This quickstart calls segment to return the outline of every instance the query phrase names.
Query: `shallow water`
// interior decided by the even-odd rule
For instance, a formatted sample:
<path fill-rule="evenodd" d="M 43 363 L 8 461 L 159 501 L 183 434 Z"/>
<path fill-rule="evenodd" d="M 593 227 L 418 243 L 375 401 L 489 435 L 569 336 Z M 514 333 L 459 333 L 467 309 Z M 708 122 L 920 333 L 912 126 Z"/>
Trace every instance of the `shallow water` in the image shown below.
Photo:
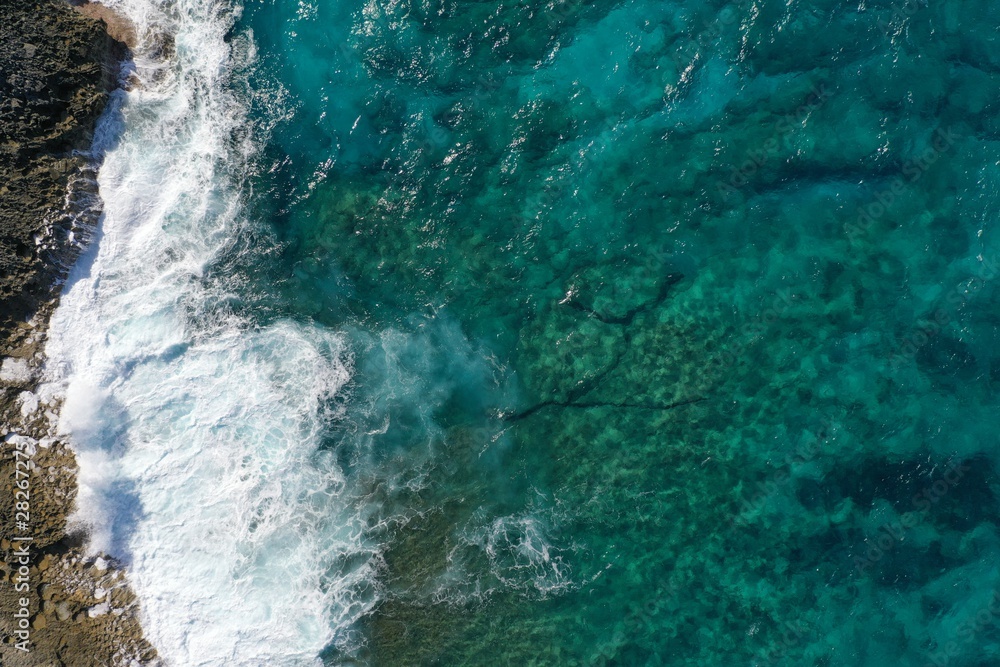
<path fill-rule="evenodd" d="M 1000 653 L 996 462 L 999 245 L 992 230 L 1000 170 L 995 137 L 1000 53 L 991 36 L 1000 11 L 986 2 L 902 3 L 503 3 L 317 1 L 112 3 L 151 30 L 136 65 L 146 86 L 122 98 L 121 134 L 100 175 L 107 213 L 97 248 L 82 263 L 54 321 L 50 355 L 69 396 L 63 418 L 82 456 L 81 520 L 98 521 L 97 544 L 129 560 L 151 640 L 172 665 L 432 664 L 447 665 L 986 665 Z M 176 34 L 176 54 L 156 59 L 149 35 L 164 29 Z"/>

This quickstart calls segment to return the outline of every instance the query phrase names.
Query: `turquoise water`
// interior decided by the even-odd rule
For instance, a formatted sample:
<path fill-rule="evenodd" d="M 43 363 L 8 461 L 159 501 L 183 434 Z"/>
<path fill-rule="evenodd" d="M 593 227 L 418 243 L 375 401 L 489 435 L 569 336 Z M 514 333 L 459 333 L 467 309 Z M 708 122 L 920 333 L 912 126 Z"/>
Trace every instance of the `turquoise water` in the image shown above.
<path fill-rule="evenodd" d="M 139 72 L 157 84 L 124 102 L 125 136 L 102 173 L 111 241 L 121 221 L 159 215 L 130 246 L 151 246 L 148 260 L 102 240 L 92 297 L 72 293 L 63 304 L 102 302 L 109 317 L 131 310 L 101 295 L 117 290 L 150 319 L 116 324 L 100 345 L 136 347 L 100 363 L 104 403 L 78 422 L 115 425 L 94 431 L 98 452 L 125 452 L 122 477 L 142 507 L 119 532 L 160 655 L 188 665 L 325 665 L 758 665 L 978 667 L 1000 663 L 1000 554 L 996 384 L 1000 379 L 1000 242 L 995 225 L 1000 196 L 1000 47 L 995 38 L 1000 6 L 984 0 L 760 3 L 535 1 L 249 0 L 243 6 L 180 0 L 155 13 L 140 0 L 120 0 L 135 19 L 177 30 L 176 81 L 139 58 Z M 154 155 L 148 174 L 192 172 L 185 190 L 166 202 L 155 187 L 118 213 L 136 167 Z M 154 556 L 171 548 L 167 563 L 204 563 L 205 584 L 183 586 Z M 192 635 L 187 609 L 216 634 Z M 180 140 L 150 120 L 169 113 Z M 218 523 L 194 533 L 204 508 Z M 196 490 L 189 507 L 173 499 Z"/>
<path fill-rule="evenodd" d="M 363 625 L 371 665 L 988 665 L 1000 660 L 994 591 L 1000 586 L 996 464 L 997 290 L 998 101 L 1000 52 L 991 36 L 1000 11 L 989 3 L 844 3 L 488 2 L 250 2 L 240 22 L 260 48 L 258 117 L 272 124 L 254 205 L 283 242 L 277 274 L 281 307 L 332 328 L 355 327 L 357 341 L 399 331 L 405 379 L 362 344 L 348 420 L 364 429 L 386 424 L 363 452 L 335 443 L 348 464 L 371 473 L 389 540 L 377 581 L 384 595 Z"/>
<path fill-rule="evenodd" d="M 249 79 L 267 148 L 254 178 L 253 214 L 269 223 L 282 246 L 270 265 L 268 308 L 351 333 L 358 359 L 344 421 L 329 440 L 350 474 L 368 475 L 385 546 L 377 572 L 380 599 L 360 626 L 367 646 L 358 659 L 376 665 L 988 665 L 1000 660 L 997 506 L 998 242 L 1000 50 L 992 36 L 1000 8 L 987 2 L 896 3 L 540 2 L 369 2 L 248 2 L 235 33 L 253 36 L 260 58 Z M 327 664 L 347 664 L 331 645 Z"/>

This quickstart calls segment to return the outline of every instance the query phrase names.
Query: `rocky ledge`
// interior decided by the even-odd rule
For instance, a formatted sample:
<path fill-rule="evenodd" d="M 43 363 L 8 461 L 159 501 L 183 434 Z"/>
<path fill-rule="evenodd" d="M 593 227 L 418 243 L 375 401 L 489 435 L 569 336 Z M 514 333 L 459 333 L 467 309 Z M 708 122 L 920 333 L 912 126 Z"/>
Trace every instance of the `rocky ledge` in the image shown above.
<path fill-rule="evenodd" d="M 101 209 L 96 187 L 96 166 L 90 152 L 95 124 L 119 78 L 120 64 L 129 58 L 128 42 L 135 37 L 128 23 L 110 14 L 106 8 L 77 0 L 74 7 L 64 0 L 0 0 L 0 442 L 0 666 L 13 667 L 32 665 L 79 667 L 108 667 L 155 664 L 155 652 L 142 636 L 136 599 L 128 588 L 126 573 L 110 559 L 85 555 L 82 536 L 66 534 L 67 516 L 72 510 L 76 494 L 74 455 L 55 430 L 57 405 L 41 404 L 36 394 L 48 320 L 68 271 L 96 224 Z"/>

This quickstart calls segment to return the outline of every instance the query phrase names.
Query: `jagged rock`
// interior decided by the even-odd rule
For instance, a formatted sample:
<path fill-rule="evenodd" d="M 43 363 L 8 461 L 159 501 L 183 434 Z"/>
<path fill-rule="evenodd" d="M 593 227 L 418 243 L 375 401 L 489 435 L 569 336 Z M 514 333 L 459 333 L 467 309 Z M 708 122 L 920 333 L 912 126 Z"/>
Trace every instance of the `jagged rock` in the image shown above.
<path fill-rule="evenodd" d="M 110 38 L 101 22 L 83 16 L 59 0 L 0 4 L 0 99 L 11 103 L 0 105 L 0 181 L 5 185 L 0 200 L 0 337 L 7 338 L 29 317 L 58 294 L 58 279 L 64 274 L 78 250 L 66 238 L 72 223 L 63 208 L 67 185 L 85 161 L 73 152 L 89 149 L 95 124 L 117 79 L 117 63 L 126 52 L 126 46 Z"/>
<path fill-rule="evenodd" d="M 101 21 L 84 15 L 62 0 L 0 1 L 0 435 L 5 441 L 0 456 L 0 478 L 14 480 L 15 450 L 29 457 L 31 518 L 28 528 L 15 526 L 14 493 L 0 493 L 0 514 L 9 519 L 0 525 L 0 557 L 12 561 L 0 569 L 5 582 L 20 576 L 11 552 L 22 544 L 11 539 L 30 529 L 29 562 L 30 592 L 15 591 L 14 586 L 0 585 L 0 661 L 2 667 L 33 667 L 37 665 L 69 665 L 73 667 L 112 667 L 149 664 L 157 654 L 143 637 L 135 611 L 135 599 L 122 580 L 115 590 L 123 592 L 123 613 L 101 613 L 111 607 L 94 599 L 94 592 L 104 586 L 110 573 L 69 565 L 84 562 L 78 537 L 66 535 L 66 518 L 76 498 L 75 457 L 64 441 L 55 436 L 56 407 L 36 393 L 48 319 L 64 278 L 101 213 L 92 165 L 86 159 L 97 120 L 118 77 L 119 63 L 129 55 L 125 45 L 108 36 L 107 25 L 112 16 L 106 8 L 91 7 Z M 12 647 L 14 614 L 21 597 L 29 597 L 32 610 L 42 608 L 32 619 L 32 651 L 27 654 Z M 116 34 L 127 38 L 127 23 L 115 25 Z M 79 625 L 64 623 L 75 618 Z"/>
<path fill-rule="evenodd" d="M 114 12 L 104 5 L 86 0 L 72 0 L 72 4 L 83 14 L 92 18 L 103 21 L 107 27 L 107 31 L 110 36 L 130 48 L 134 48 L 137 42 L 137 35 L 135 26 L 126 18 Z"/>

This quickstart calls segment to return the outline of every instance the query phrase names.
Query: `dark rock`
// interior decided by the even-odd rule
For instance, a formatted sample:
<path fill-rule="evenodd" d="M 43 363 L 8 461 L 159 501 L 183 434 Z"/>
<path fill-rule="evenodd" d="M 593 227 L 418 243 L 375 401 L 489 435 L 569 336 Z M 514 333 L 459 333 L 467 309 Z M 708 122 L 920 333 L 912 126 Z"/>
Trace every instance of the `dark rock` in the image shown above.
<path fill-rule="evenodd" d="M 130 57 L 126 45 L 108 35 L 111 20 L 117 33 L 127 38 L 129 24 L 100 7 L 74 8 L 63 0 L 0 0 L 0 436 L 15 435 L 33 443 L 30 478 L 29 591 L 15 591 L 14 585 L 0 585 L 0 637 L 14 638 L 14 611 L 26 596 L 31 612 L 31 653 L 15 649 L 10 642 L 0 643 L 0 664 L 4 667 L 34 667 L 38 665 L 68 665 L 72 667 L 109 667 L 152 663 L 157 654 L 143 637 L 137 614 L 138 603 L 117 570 L 85 571 L 75 565 L 83 560 L 81 536 L 66 534 L 66 520 L 77 494 L 74 452 L 58 437 L 46 411 L 22 408 L 26 396 L 34 402 L 47 322 L 66 275 L 97 220 L 101 208 L 95 180 L 97 164 L 87 158 L 96 123 L 119 76 L 120 63 Z M 0 556 L 8 562 L 0 570 L 11 584 L 19 570 L 11 561 L 18 536 L 13 522 L 15 497 L 10 488 L 16 465 L 13 446 L 0 447 L 0 478 L 7 480 L 0 499 Z M 113 609 L 101 600 L 112 587 L 121 606 Z M 112 611 L 89 617 L 81 607 Z"/>
<path fill-rule="evenodd" d="M 7 340 L 18 325 L 57 295 L 60 282 L 79 250 L 67 241 L 71 228 L 94 224 L 96 209 L 83 216 L 63 209 L 68 185 L 84 173 L 85 159 L 73 153 L 90 149 L 94 127 L 118 78 L 118 64 L 127 53 L 127 47 L 109 36 L 103 22 L 83 15 L 61 0 L 15 2 L 0 0 L 0 182 L 4 186 L 0 196 L 0 338 Z"/>

